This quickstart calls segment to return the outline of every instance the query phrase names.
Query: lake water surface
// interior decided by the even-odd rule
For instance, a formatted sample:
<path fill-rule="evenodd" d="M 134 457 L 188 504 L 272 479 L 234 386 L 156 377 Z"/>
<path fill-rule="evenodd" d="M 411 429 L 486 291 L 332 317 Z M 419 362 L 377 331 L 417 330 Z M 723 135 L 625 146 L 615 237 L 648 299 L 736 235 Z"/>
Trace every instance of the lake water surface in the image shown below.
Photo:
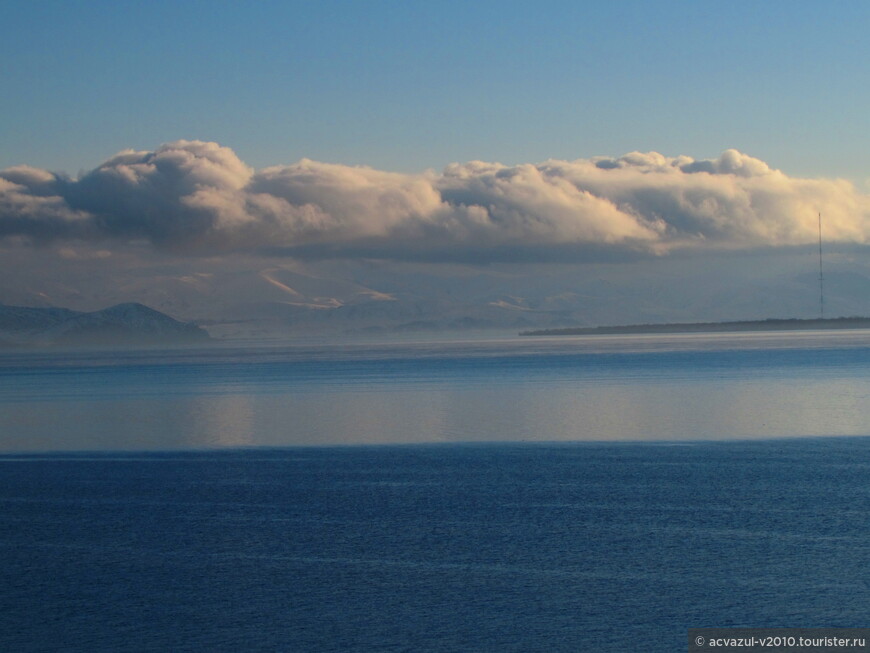
<path fill-rule="evenodd" d="M 867 434 L 870 387 L 870 333 L 862 331 L 662 336 L 610 336 L 381 345 L 315 346 L 124 353 L 19 354 L 0 357 L 0 451 L 189 449 L 227 447 L 487 441 L 629 441 L 757 438 Z"/>
<path fill-rule="evenodd" d="M 0 365 L 0 651 L 516 651 L 665 652 L 685 650 L 689 626 L 866 626 L 870 601 L 870 444 L 867 406 L 870 333 L 620 337 L 127 353 L 9 354 Z"/>

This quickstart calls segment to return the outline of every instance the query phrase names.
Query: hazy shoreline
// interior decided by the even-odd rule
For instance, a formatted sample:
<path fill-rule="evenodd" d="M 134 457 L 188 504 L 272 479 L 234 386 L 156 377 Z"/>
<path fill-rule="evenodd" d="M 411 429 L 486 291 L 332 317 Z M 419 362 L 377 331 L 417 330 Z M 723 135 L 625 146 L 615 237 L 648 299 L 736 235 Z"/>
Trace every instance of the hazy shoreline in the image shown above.
<path fill-rule="evenodd" d="M 576 327 L 520 331 L 519 336 L 549 336 L 572 335 L 613 334 L 698 333 L 742 331 L 788 331 L 795 330 L 860 329 L 870 328 L 870 317 L 841 317 L 839 318 L 779 319 L 690 323 L 645 324 L 589 327 Z"/>

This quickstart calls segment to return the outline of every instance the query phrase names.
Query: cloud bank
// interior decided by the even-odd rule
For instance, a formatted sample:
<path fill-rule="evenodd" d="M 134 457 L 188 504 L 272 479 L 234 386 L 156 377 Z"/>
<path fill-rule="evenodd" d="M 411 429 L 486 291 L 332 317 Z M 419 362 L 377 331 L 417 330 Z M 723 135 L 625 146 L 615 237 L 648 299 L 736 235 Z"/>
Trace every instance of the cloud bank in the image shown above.
<path fill-rule="evenodd" d="M 254 171 L 230 149 L 211 142 L 180 141 L 164 144 L 152 152 L 125 150 L 76 179 L 24 165 L 0 170 L 0 238 L 17 238 L 36 244 L 63 241 L 119 242 L 145 241 L 157 248 L 185 254 L 214 254 L 245 250 L 314 257 L 364 256 L 388 259 L 461 260 L 586 260 L 660 255 L 676 249 L 697 248 L 732 249 L 805 245 L 818 239 L 817 212 L 824 213 L 825 240 L 865 244 L 870 236 L 870 197 L 859 193 L 849 181 L 793 178 L 755 158 L 731 149 L 709 161 L 636 152 L 617 158 L 595 158 L 508 166 L 478 161 L 449 165 L 442 173 L 405 174 L 306 160 Z"/>

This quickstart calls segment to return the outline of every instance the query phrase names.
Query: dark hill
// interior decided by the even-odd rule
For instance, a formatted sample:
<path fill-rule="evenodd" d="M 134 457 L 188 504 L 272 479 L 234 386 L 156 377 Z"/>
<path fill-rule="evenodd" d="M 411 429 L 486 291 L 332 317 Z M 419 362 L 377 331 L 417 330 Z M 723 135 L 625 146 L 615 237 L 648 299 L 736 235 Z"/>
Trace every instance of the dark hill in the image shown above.
<path fill-rule="evenodd" d="M 202 328 L 192 323 L 181 322 L 160 312 L 138 303 L 125 303 L 94 312 L 81 312 L 58 308 L 37 308 L 0 305 L 0 341 L 20 346 L 120 346 L 186 344 L 209 341 L 209 336 Z"/>

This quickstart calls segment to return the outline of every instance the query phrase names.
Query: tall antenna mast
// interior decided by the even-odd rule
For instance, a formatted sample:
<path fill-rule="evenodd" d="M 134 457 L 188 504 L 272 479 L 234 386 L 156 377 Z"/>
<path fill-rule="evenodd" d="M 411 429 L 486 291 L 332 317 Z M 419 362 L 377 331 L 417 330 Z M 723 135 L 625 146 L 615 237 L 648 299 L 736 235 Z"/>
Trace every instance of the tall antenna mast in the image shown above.
<path fill-rule="evenodd" d="M 818 216 L 819 244 L 819 273 L 820 295 L 820 318 L 824 320 L 824 291 L 823 278 L 822 255 L 822 223 L 821 214 L 819 211 Z"/>

